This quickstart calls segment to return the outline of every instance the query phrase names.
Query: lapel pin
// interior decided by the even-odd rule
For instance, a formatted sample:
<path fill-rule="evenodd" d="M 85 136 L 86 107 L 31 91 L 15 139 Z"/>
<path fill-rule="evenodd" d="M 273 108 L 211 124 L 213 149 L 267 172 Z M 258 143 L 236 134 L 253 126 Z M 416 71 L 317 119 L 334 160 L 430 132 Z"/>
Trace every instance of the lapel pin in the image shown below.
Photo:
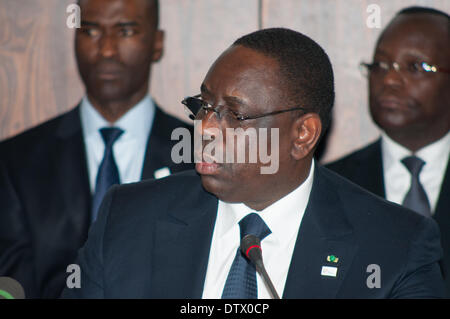
<path fill-rule="evenodd" d="M 321 274 L 322 276 L 335 277 L 337 276 L 337 272 L 338 268 L 336 267 L 326 266 L 322 266 Z"/>
<path fill-rule="evenodd" d="M 334 255 L 328 255 L 327 257 L 327 261 L 329 262 L 338 263 L 339 259 L 339 258 Z"/>
<path fill-rule="evenodd" d="M 163 178 L 167 176 L 171 175 L 171 172 L 169 168 L 168 167 L 164 167 L 159 169 L 155 171 L 154 170 L 154 175 L 155 179 L 158 179 Z"/>

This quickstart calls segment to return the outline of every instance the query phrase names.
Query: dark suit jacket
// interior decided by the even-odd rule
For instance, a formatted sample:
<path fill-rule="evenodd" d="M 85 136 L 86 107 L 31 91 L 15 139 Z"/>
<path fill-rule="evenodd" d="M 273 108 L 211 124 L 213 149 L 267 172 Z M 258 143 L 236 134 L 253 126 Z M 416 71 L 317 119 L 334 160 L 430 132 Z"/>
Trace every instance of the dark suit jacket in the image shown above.
<path fill-rule="evenodd" d="M 327 167 L 357 184 L 379 196 L 386 197 L 385 193 L 383 167 L 382 166 L 381 140 L 377 140 L 376 142 L 341 159 L 335 162 L 328 164 Z M 443 258 L 441 262 L 441 267 L 446 283 L 448 296 L 450 297 L 450 165 L 447 164 L 447 168 L 434 215 L 434 218 L 437 222 L 440 228 L 442 245 L 444 252 Z"/>
<path fill-rule="evenodd" d="M 9 276 L 15 278 L 24 286 L 27 298 L 57 298 L 65 285 L 67 274 L 66 267 L 74 261 L 77 251 L 86 240 L 90 223 L 91 198 L 85 150 L 79 113 L 78 107 L 33 129 L 0 143 L 0 195 L 0 276 Z M 142 175 L 142 179 L 153 178 L 154 170 L 167 166 L 174 172 L 193 167 L 193 164 L 174 164 L 171 159 L 171 147 L 178 141 L 171 141 L 172 130 L 177 127 L 187 127 L 192 130 L 188 125 L 164 113 L 157 106 L 151 132 L 149 137 Z"/>
<path fill-rule="evenodd" d="M 441 254 L 438 229 L 435 222 L 375 196 L 317 164 L 310 198 L 300 228 L 288 274 L 284 292 L 278 292 L 285 298 L 384 298 L 439 297 L 443 295 L 444 287 L 438 264 Z M 201 298 L 206 273 L 214 223 L 217 215 L 218 199 L 202 188 L 199 176 L 193 171 L 187 171 L 156 181 L 150 181 L 113 187 L 107 194 L 100 210 L 100 215 L 90 231 L 88 240 L 79 253 L 76 263 L 81 266 L 81 288 L 64 289 L 63 298 Z M 367 287 L 367 279 L 374 271 L 367 272 L 367 266 L 377 264 L 380 268 L 381 288 L 371 288 Z M 337 277 L 326 277 L 321 275 L 322 266 L 338 266 Z M 338 263 L 327 262 L 327 256 L 333 254 L 339 258 Z"/>

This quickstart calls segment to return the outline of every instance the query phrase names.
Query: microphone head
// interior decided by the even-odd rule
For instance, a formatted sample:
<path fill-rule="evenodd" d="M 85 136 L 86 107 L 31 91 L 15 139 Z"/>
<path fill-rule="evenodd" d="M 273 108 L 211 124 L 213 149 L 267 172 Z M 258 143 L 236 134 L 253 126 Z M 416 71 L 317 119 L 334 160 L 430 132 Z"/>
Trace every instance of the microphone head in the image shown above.
<path fill-rule="evenodd" d="M 259 238 L 254 235 L 250 234 L 248 234 L 242 238 L 240 247 L 243 254 L 249 259 L 257 266 L 259 266 L 259 262 L 261 261 L 262 263 L 262 252 L 260 244 L 261 242 Z"/>
<path fill-rule="evenodd" d="M 0 277 L 0 299 L 25 299 L 25 293 L 23 288 L 19 282 L 12 278 L 8 277 Z"/>

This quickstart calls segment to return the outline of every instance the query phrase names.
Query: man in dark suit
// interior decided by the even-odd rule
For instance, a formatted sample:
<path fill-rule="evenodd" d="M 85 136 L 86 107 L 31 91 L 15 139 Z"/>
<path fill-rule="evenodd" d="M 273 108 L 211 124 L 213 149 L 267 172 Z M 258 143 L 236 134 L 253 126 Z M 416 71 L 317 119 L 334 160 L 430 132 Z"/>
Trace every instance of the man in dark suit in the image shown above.
<path fill-rule="evenodd" d="M 449 164 L 450 144 L 450 61 L 450 20 L 447 14 L 432 9 L 413 7 L 401 10 L 383 32 L 377 44 L 372 65 L 368 63 L 369 78 L 370 112 L 374 121 L 382 131 L 382 137 L 372 144 L 328 165 L 328 167 L 373 193 L 435 219 L 440 227 L 444 256 L 441 265 L 449 294 L 450 292 L 450 168 Z"/>
<path fill-rule="evenodd" d="M 176 141 L 171 141 L 172 130 L 179 127 L 191 127 L 161 111 L 148 94 L 151 64 L 159 60 L 163 49 L 163 31 L 158 29 L 158 2 L 147 0 L 84 0 L 79 2 L 81 9 L 82 27 L 77 30 L 75 41 L 77 63 L 87 94 L 76 108 L 13 138 L 0 143 L 0 235 L 0 276 L 11 276 L 23 285 L 28 298 L 57 298 L 66 284 L 67 268 L 75 259 L 77 250 L 83 245 L 102 198 L 111 184 L 135 182 L 142 179 L 159 178 L 193 166 L 189 164 L 175 164 L 171 158 L 171 150 Z M 121 132 L 115 142 L 106 142 L 107 135 L 102 132 Z"/>
<path fill-rule="evenodd" d="M 433 221 L 375 196 L 313 162 L 314 151 L 328 124 L 334 99 L 333 71 L 328 56 L 313 40 L 295 31 L 275 28 L 257 31 L 239 39 L 217 59 L 208 72 L 201 87 L 201 99 L 197 96 L 183 100 L 196 120 L 196 132 L 201 134 L 205 144 L 197 148 L 196 171 L 188 171 L 159 180 L 112 187 L 103 201 L 98 219 L 91 229 L 86 244 L 80 251 L 76 262 L 81 268 L 81 288 L 64 289 L 63 298 L 269 298 L 274 295 L 239 248 L 242 239 L 251 234 L 260 238 L 264 264 L 277 292 L 285 298 L 416 298 L 442 297 L 444 288 L 438 264 L 441 254 L 437 225 Z M 258 151 L 270 149 L 279 170 L 267 172 L 268 163 L 261 155 L 253 162 L 246 153 L 244 162 L 234 162 L 242 144 L 251 150 L 255 139 L 251 131 L 258 131 Z M 234 144 L 227 133 L 246 132 L 245 140 Z M 263 132 L 274 132 L 270 139 L 264 139 Z"/>

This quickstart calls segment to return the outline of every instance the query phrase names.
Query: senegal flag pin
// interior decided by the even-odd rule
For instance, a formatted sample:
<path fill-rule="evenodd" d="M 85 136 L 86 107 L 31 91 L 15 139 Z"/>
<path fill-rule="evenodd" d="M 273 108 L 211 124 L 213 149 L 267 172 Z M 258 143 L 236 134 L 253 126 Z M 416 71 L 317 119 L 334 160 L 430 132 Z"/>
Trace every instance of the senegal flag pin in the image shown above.
<path fill-rule="evenodd" d="M 338 263 L 339 259 L 339 258 L 334 255 L 328 255 L 327 257 L 327 261 L 330 262 L 334 263 Z"/>

